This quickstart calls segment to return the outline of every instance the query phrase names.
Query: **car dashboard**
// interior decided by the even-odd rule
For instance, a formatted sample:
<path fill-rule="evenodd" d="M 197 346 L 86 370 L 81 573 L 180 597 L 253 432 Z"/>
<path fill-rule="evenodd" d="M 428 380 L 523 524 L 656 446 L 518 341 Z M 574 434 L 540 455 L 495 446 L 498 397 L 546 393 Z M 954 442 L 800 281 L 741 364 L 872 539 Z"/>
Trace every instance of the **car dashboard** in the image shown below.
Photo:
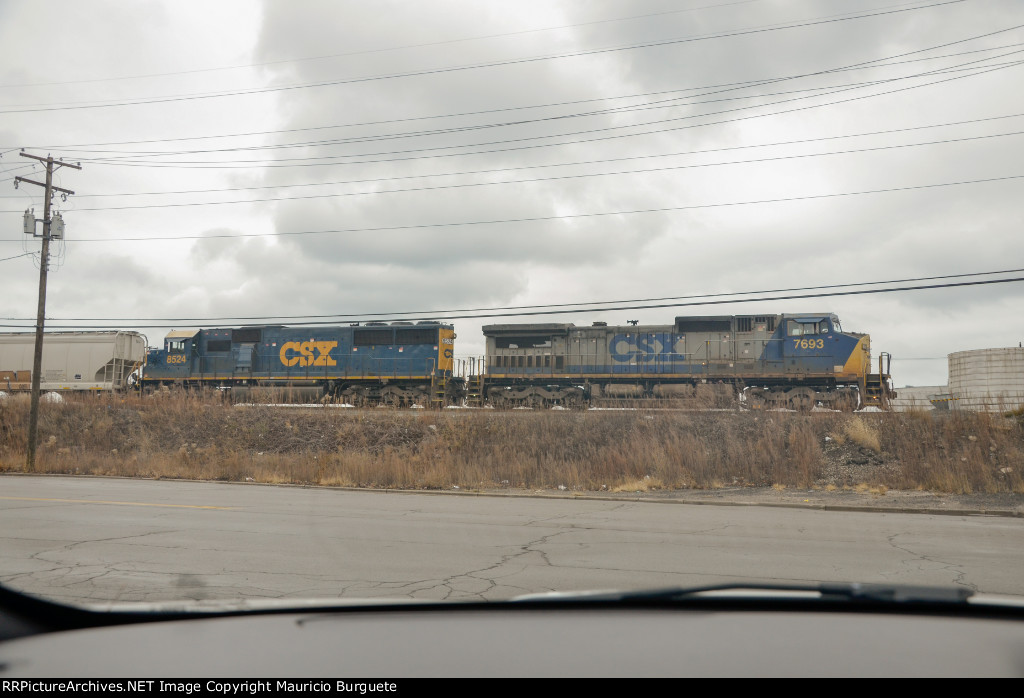
<path fill-rule="evenodd" d="M 414 677 L 885 676 L 1024 676 L 1024 607 L 981 602 L 840 600 L 789 593 L 718 593 L 686 597 L 600 594 L 533 596 L 507 602 L 377 603 L 326 606 L 322 602 L 255 604 L 237 604 L 231 609 L 194 611 L 179 603 L 158 610 L 109 605 L 104 611 L 72 609 L 20 596 L 21 609 L 5 604 L 0 627 L 8 638 L 0 644 L 0 678 L 149 676 L 154 677 L 377 677 L 387 680 Z"/>

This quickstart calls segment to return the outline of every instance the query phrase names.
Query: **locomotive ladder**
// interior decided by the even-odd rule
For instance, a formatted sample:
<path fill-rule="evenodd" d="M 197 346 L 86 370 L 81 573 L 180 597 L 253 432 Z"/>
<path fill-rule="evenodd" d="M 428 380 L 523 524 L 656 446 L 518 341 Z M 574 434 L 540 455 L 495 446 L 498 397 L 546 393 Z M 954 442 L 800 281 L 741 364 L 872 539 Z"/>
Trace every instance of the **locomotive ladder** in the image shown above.
<path fill-rule="evenodd" d="M 471 357 L 456 360 L 453 372 L 450 379 L 459 382 L 453 387 L 457 389 L 443 396 L 450 401 L 454 398 L 460 401 L 464 398 L 466 406 L 483 406 L 485 401 L 484 389 L 485 383 L 485 362 L 484 357 Z"/>
<path fill-rule="evenodd" d="M 864 405 L 877 405 L 883 409 L 889 409 L 891 400 L 894 396 L 889 387 L 891 357 L 886 351 L 879 356 L 879 372 L 874 374 L 867 374 L 865 378 L 864 393 Z M 883 369 L 883 362 L 886 364 Z"/>
<path fill-rule="evenodd" d="M 467 391 L 466 404 L 470 406 L 483 406 L 485 401 L 484 386 L 485 381 L 482 371 L 467 376 Z"/>
<path fill-rule="evenodd" d="M 434 375 L 432 379 L 432 385 L 430 397 L 431 406 L 440 408 L 445 405 L 447 385 L 449 379 L 444 376 L 438 376 Z"/>

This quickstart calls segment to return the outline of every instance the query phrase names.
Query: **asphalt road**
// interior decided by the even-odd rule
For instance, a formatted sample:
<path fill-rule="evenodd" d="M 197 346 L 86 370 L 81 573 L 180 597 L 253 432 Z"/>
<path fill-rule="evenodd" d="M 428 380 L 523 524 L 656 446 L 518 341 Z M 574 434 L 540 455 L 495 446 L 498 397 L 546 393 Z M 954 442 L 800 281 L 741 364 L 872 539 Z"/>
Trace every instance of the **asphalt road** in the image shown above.
<path fill-rule="evenodd" d="M 505 497 L 364 491 L 237 484 L 46 476 L 0 476 L 0 584 L 68 602 L 237 599 L 406 597 L 415 599 L 500 598 L 541 591 L 700 585 L 728 581 L 786 582 L 845 581 L 967 586 L 988 593 L 1024 595 L 1024 518 L 1007 509 L 994 516 L 973 515 L 959 508 L 894 506 L 895 498 L 880 498 L 881 511 L 865 505 L 821 507 L 800 493 L 784 493 L 759 501 L 719 492 L 689 503 L 659 499 L 638 501 L 595 498 Z"/>

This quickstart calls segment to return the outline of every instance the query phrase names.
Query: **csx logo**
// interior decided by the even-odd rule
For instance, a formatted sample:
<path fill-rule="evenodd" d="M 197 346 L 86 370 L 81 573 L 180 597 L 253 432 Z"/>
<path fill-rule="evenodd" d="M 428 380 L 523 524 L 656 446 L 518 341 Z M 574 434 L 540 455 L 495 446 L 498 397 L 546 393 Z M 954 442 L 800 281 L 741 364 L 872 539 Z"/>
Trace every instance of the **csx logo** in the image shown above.
<path fill-rule="evenodd" d="M 337 362 L 330 357 L 330 351 L 339 345 L 337 341 L 317 341 L 311 340 L 303 342 L 288 342 L 282 345 L 280 351 L 280 359 L 283 365 L 288 367 L 295 366 L 305 367 L 312 366 L 336 366 Z"/>
<path fill-rule="evenodd" d="M 640 361 L 652 361 L 657 359 L 672 360 L 683 357 L 675 352 L 675 344 L 683 339 L 683 335 L 675 335 L 671 333 L 643 333 L 645 334 L 615 335 L 609 344 L 609 352 L 612 359 L 617 362 Z"/>

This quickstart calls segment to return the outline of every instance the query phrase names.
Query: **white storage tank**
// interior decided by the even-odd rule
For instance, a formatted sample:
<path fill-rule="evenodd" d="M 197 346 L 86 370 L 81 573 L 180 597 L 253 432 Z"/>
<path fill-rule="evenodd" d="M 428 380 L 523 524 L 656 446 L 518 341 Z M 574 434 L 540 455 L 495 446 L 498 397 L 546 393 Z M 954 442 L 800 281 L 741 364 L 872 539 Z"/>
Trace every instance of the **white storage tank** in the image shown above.
<path fill-rule="evenodd" d="M 981 411 L 1002 411 L 1015 409 L 1024 406 L 1024 347 L 973 350 L 952 353 L 948 356 L 949 376 L 949 388 L 954 408 Z"/>

